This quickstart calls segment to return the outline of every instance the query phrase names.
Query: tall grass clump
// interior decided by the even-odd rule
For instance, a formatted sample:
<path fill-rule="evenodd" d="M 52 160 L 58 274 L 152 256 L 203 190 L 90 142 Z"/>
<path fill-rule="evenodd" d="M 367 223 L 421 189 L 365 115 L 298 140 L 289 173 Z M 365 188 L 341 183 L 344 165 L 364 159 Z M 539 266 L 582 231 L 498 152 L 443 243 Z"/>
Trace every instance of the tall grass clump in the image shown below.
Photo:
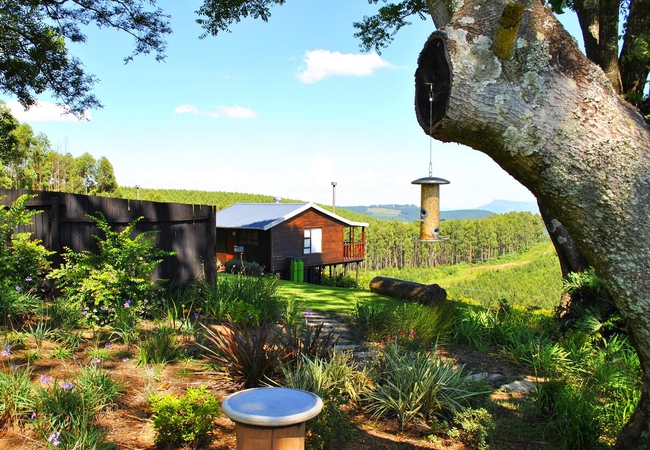
<path fill-rule="evenodd" d="M 31 410 L 31 371 L 23 368 L 14 368 L 6 372 L 0 370 L 0 430 L 3 430 L 12 425 L 23 425 L 28 418 Z"/>
<path fill-rule="evenodd" d="M 258 324 L 265 320 L 276 320 L 284 309 L 285 300 L 277 293 L 277 280 L 273 277 L 252 277 L 241 275 L 219 274 L 215 287 L 206 292 L 202 307 L 207 314 L 220 321 L 227 320 L 241 325 Z"/>
<path fill-rule="evenodd" d="M 437 418 L 450 419 L 468 405 L 468 399 L 485 393 L 472 391 L 462 373 L 462 368 L 443 360 L 433 352 L 419 352 L 407 350 L 395 344 L 391 344 L 385 348 L 371 364 L 369 372 L 373 387 L 365 396 L 365 409 L 374 419 L 396 417 L 401 429 L 417 419 L 433 420 Z"/>
<path fill-rule="evenodd" d="M 96 383 L 93 377 L 83 377 L 74 381 L 66 380 L 51 380 L 46 376 L 41 376 L 41 386 L 35 389 L 32 396 L 32 406 L 33 416 L 32 426 L 37 435 L 44 441 L 48 443 L 49 448 L 55 447 L 74 450 L 106 450 L 111 449 L 115 446 L 108 441 L 106 432 L 98 427 L 96 423 L 96 416 L 100 411 L 108 406 L 107 398 L 97 395 L 88 395 L 107 382 Z"/>
<path fill-rule="evenodd" d="M 587 449 L 612 445 L 624 425 L 631 416 L 640 399 L 641 391 L 641 369 L 637 354 L 624 336 L 616 335 L 608 339 L 593 339 L 581 332 L 575 332 L 567 335 L 557 346 L 556 352 L 562 352 L 561 364 L 550 358 L 542 359 L 543 353 L 535 360 L 535 371 L 547 377 L 547 381 L 536 385 L 536 403 L 541 415 L 549 421 L 549 432 L 560 437 L 565 449 Z"/>
<path fill-rule="evenodd" d="M 376 301 L 357 303 L 353 315 L 353 319 L 359 330 L 363 332 L 367 340 L 375 342 L 384 340 L 397 341 L 404 345 L 408 345 L 413 348 L 430 346 L 436 343 L 442 343 L 448 341 L 454 326 L 456 314 L 451 305 L 446 303 L 441 305 L 429 306 L 414 303 L 388 304 Z"/>

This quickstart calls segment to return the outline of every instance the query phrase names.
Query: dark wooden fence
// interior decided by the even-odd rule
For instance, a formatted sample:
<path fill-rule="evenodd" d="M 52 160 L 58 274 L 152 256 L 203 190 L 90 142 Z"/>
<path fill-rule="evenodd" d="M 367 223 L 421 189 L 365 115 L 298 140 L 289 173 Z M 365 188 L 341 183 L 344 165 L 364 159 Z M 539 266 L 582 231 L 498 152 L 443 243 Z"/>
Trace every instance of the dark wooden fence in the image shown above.
<path fill-rule="evenodd" d="M 92 237 L 100 232 L 92 219 L 86 216 L 102 213 L 113 230 L 119 232 L 135 219 L 142 217 L 136 227 L 137 232 L 155 231 L 155 241 L 157 248 L 177 253 L 165 258 L 153 275 L 153 279 L 164 279 L 174 283 L 185 283 L 205 274 L 206 281 L 213 282 L 216 269 L 216 209 L 212 206 L 153 202 L 110 198 L 55 192 L 0 189 L 1 204 L 9 205 L 22 194 L 34 194 L 38 196 L 28 203 L 28 209 L 42 210 L 42 214 L 34 215 L 32 225 L 19 230 L 32 232 L 32 238 L 41 240 L 46 248 L 57 252 L 53 259 L 55 266 L 61 262 L 61 253 L 66 247 L 78 252 L 85 250 L 97 252 L 96 239 Z"/>

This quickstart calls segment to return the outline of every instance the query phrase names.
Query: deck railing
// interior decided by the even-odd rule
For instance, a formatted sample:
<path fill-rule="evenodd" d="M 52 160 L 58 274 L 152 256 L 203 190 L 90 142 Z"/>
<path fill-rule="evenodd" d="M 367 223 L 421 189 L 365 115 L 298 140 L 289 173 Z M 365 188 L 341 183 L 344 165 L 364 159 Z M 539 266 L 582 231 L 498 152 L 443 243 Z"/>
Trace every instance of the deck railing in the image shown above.
<path fill-rule="evenodd" d="M 344 243 L 343 256 L 345 260 L 354 259 L 363 259 L 365 256 L 365 243 Z"/>

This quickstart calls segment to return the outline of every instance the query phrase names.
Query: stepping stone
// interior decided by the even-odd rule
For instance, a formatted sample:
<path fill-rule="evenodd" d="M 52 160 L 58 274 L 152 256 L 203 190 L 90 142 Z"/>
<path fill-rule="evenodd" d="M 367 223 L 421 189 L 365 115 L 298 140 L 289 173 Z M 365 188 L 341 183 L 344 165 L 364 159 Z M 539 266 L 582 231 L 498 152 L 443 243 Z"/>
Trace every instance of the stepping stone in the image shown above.
<path fill-rule="evenodd" d="M 534 383 L 526 380 L 519 380 L 514 382 L 501 386 L 501 389 L 508 391 L 515 392 L 521 394 L 528 394 L 532 392 L 535 388 Z"/>

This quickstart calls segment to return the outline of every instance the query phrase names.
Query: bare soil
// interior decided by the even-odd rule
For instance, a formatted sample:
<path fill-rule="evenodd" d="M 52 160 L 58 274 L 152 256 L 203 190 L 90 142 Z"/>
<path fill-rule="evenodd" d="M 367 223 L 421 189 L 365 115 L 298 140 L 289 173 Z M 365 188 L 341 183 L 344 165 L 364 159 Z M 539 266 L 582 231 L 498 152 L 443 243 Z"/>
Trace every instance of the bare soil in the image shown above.
<path fill-rule="evenodd" d="M 220 399 L 239 388 L 223 375 L 206 370 L 203 362 L 190 360 L 169 363 L 154 370 L 138 365 L 134 355 L 136 348 L 115 344 L 110 349 L 110 359 L 102 362 L 100 366 L 109 371 L 114 379 L 124 383 L 124 394 L 119 397 L 116 405 L 99 416 L 99 425 L 107 431 L 109 440 L 115 443 L 118 450 L 159 450 L 165 448 L 155 444 L 148 398 L 151 393 L 182 395 L 188 387 L 206 386 Z M 388 420 L 375 421 L 365 416 L 360 410 L 350 410 L 349 418 L 354 427 L 353 440 L 341 449 L 368 450 L 444 449 L 451 450 L 469 448 L 449 438 L 442 432 L 438 433 L 423 424 L 414 425 L 400 432 L 397 422 Z M 542 424 L 522 406 L 530 401 L 496 389 L 491 399 L 485 399 L 485 405 L 498 423 L 490 449 L 549 449 L 554 447 L 538 438 L 541 434 L 534 429 Z M 92 345 L 87 342 L 75 352 L 74 359 L 62 360 L 52 357 L 57 344 L 48 342 L 37 352 L 35 345 L 15 346 L 11 358 L 0 358 L 0 370 L 8 370 L 9 365 L 27 364 L 26 352 L 37 353 L 39 358 L 30 362 L 34 383 L 38 383 L 42 373 L 57 380 L 70 379 L 79 368 L 89 364 L 88 352 Z M 508 382 L 523 376 L 517 367 L 480 353 L 457 349 L 445 356 L 453 358 L 471 372 L 501 373 Z M 236 450 L 235 425 L 227 417 L 222 416 L 215 421 L 214 428 L 208 439 L 193 448 L 197 450 Z M 36 443 L 26 429 L 0 430 L 0 450 L 32 449 Z M 97 346 L 101 349 L 107 341 L 98 341 Z M 499 426 L 506 426 L 506 430 L 499 430 Z"/>

